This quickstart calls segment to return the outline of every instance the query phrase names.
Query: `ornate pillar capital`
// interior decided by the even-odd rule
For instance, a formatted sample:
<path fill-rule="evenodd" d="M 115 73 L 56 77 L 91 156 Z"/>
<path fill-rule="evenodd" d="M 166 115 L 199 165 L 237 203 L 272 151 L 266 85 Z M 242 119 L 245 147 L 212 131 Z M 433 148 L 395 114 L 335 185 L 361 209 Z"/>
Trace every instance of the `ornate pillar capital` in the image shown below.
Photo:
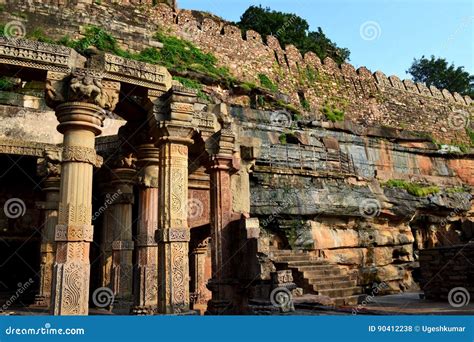
<path fill-rule="evenodd" d="M 152 143 L 147 144 L 143 144 L 138 147 L 138 154 L 137 165 L 139 169 L 138 180 L 138 184 L 143 187 L 148 188 L 158 188 L 158 179 L 159 157 L 159 149 Z"/>
<path fill-rule="evenodd" d="M 103 80 L 103 75 L 101 71 L 87 68 L 76 68 L 70 74 L 58 72 L 48 71 L 46 79 L 46 103 L 52 108 L 56 108 L 58 105 L 69 102 L 79 102 L 92 104 L 105 110 L 112 111 L 114 110 L 119 98 L 120 83 L 116 82 Z"/>
<path fill-rule="evenodd" d="M 63 133 L 71 128 L 89 130 L 98 136 L 101 132 L 101 128 L 105 115 L 106 111 L 112 111 L 115 107 L 119 99 L 120 82 L 103 81 L 101 71 L 90 69 L 75 68 L 70 74 L 66 73 L 48 71 L 46 82 L 45 96 L 47 105 L 56 110 L 56 115 L 60 123 L 57 128 L 59 132 Z"/>

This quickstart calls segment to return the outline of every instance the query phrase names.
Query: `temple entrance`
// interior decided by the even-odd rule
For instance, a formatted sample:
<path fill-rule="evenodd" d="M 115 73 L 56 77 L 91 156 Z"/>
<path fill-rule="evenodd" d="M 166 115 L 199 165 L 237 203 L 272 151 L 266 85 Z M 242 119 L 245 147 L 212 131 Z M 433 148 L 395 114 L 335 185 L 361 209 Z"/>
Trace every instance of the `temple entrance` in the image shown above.
<path fill-rule="evenodd" d="M 36 158 L 10 155 L 0 155 L 0 202 L 1 206 L 0 219 L 0 309 L 7 310 L 13 307 L 24 306 L 32 303 L 39 286 L 41 226 L 41 212 L 37 207 L 35 203 L 41 199 L 40 179 L 36 176 Z"/>

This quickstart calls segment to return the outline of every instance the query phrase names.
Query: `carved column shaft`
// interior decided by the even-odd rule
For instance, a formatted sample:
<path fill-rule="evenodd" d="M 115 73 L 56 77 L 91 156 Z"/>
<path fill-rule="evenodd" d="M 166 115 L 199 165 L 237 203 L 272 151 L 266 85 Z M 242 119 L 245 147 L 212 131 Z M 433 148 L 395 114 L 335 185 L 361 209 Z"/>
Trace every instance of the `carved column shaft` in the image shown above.
<path fill-rule="evenodd" d="M 43 184 L 43 191 L 45 194 L 45 201 L 37 204 L 38 207 L 43 211 L 44 223 L 42 228 L 41 253 L 40 276 L 40 285 L 39 292 L 35 299 L 35 305 L 49 307 L 51 303 L 51 293 L 53 274 L 53 270 L 55 255 L 55 228 L 58 222 L 59 191 L 60 179 L 57 177 L 48 177 Z"/>
<path fill-rule="evenodd" d="M 104 116 L 101 108 L 92 104 L 82 103 L 67 103 L 56 107 L 56 114 L 60 123 L 58 130 L 64 134 L 61 173 L 59 214 L 58 224 L 56 228 L 55 239 L 57 244 L 56 261 L 54 268 L 54 275 L 53 314 L 58 315 L 88 315 L 89 280 L 90 269 L 89 254 L 90 243 L 93 238 L 93 228 L 91 224 L 92 208 L 92 182 L 93 166 L 98 164 L 94 146 L 96 134 L 100 132 L 100 126 Z"/>
<path fill-rule="evenodd" d="M 155 239 L 155 236 L 158 225 L 159 198 L 158 185 L 159 150 L 151 144 L 149 145 L 143 145 L 139 147 L 138 159 L 137 163 L 140 167 L 139 186 L 138 230 L 136 246 L 137 254 L 137 258 L 135 278 L 136 291 L 132 313 L 137 314 L 151 314 L 156 313 L 158 302 L 158 246 Z"/>

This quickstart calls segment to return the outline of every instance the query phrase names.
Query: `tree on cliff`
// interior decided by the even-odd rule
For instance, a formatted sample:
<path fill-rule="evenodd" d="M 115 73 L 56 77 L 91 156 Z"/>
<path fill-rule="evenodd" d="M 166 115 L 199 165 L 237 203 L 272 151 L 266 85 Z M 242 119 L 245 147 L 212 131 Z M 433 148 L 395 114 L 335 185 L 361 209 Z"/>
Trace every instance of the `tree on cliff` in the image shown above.
<path fill-rule="evenodd" d="M 295 45 L 303 54 L 309 51 L 316 53 L 321 60 L 329 56 L 339 64 L 349 59 L 350 51 L 345 48 L 340 48 L 326 36 L 320 27 L 315 31 L 309 31 L 309 25 L 306 20 L 294 14 L 280 12 L 259 6 L 250 6 L 242 15 L 237 25 L 244 31 L 249 30 L 253 30 L 261 34 L 263 38 L 269 35 L 275 36 L 279 41 L 282 47 L 289 44 Z"/>
<path fill-rule="evenodd" d="M 436 58 L 433 56 L 429 59 L 423 56 L 419 59 L 414 59 L 414 60 L 411 66 L 406 72 L 412 75 L 412 77 L 415 82 L 425 82 L 428 86 L 432 85 L 440 89 L 446 89 L 452 92 L 457 92 L 463 95 L 469 95 L 470 97 L 474 97 L 474 76 L 469 74 L 462 66 L 457 67 L 453 64 L 449 65 L 445 58 Z"/>

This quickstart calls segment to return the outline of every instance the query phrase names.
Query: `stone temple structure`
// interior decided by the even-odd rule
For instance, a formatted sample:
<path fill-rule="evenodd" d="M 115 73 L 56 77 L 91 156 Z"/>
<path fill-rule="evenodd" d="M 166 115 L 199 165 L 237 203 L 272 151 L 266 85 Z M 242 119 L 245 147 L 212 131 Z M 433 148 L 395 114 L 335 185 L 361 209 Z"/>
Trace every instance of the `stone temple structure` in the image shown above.
<path fill-rule="evenodd" d="M 98 22 L 114 35 L 125 50 L 136 51 L 161 45 L 150 37 L 160 27 L 214 55 L 242 84 L 228 87 L 212 81 L 204 85 L 205 99 L 173 79 L 167 68 L 93 50 L 85 56 L 68 47 L 21 37 L 0 37 L 0 74 L 15 83 L 0 90 L 0 285 L 2 302 L 22 289 L 22 296 L 11 305 L 50 310 L 54 315 L 87 315 L 91 308 L 106 307 L 119 314 L 189 314 L 198 310 L 210 314 L 257 314 L 291 309 L 291 305 L 279 305 L 275 290 L 294 298 L 317 295 L 319 301 L 336 306 L 353 306 L 376 286 L 379 294 L 424 289 L 428 298 L 446 298 L 451 288 L 462 286 L 474 296 L 474 233 L 472 197 L 474 166 L 472 143 L 472 99 L 460 95 L 345 64 L 338 66 L 330 59 L 320 60 L 310 52 L 303 57 L 292 45 L 282 49 L 273 36 L 265 40 L 252 30 L 242 36 L 239 29 L 216 19 L 177 8 L 175 3 L 147 1 L 74 1 L 3 1 L 0 17 L 3 24 L 14 23 L 29 33 L 39 26 L 52 37 L 81 37 L 85 25 Z M 263 73 L 278 86 L 278 93 L 258 87 L 247 92 L 243 82 L 256 82 Z M 322 115 L 327 105 L 344 107 L 344 120 L 332 122 Z"/>

